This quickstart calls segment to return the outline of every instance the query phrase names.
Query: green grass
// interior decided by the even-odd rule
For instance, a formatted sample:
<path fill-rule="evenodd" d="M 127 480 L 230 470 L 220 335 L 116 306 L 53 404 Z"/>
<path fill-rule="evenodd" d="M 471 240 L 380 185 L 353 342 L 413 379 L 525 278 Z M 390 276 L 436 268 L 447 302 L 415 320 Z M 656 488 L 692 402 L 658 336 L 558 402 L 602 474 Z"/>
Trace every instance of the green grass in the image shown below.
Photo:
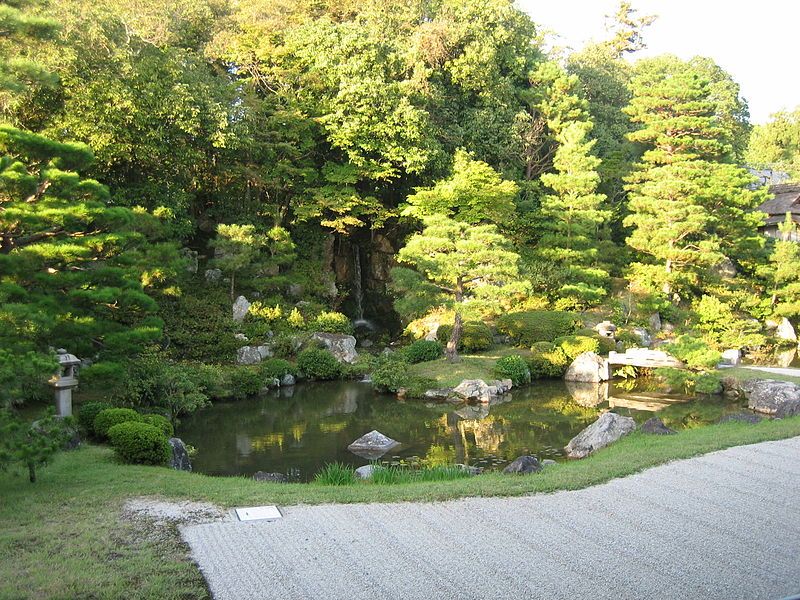
<path fill-rule="evenodd" d="M 318 472 L 315 476 L 315 482 L 324 485 L 336 485 L 336 486 L 353 484 L 356 480 L 355 471 L 354 467 L 336 462 L 325 465 L 323 469 Z"/>
<path fill-rule="evenodd" d="M 800 384 L 800 377 L 778 374 L 749 368 L 735 367 L 719 369 L 716 372 L 723 377 L 734 377 L 740 380 L 763 379 L 768 379 L 793 382 L 794 383 Z"/>
<path fill-rule="evenodd" d="M 174 535 L 165 535 L 158 539 L 142 534 L 142 527 L 124 523 L 119 516 L 125 498 L 144 496 L 211 501 L 225 507 L 271 504 L 431 501 L 471 496 L 508 496 L 584 488 L 666 462 L 732 446 L 800 435 L 800 416 L 754 424 L 731 423 L 687 430 L 672 436 L 647 436 L 636 433 L 586 459 L 548 467 L 543 473 L 530 476 L 512 476 L 495 473 L 448 481 L 399 483 L 394 485 L 359 484 L 342 486 L 261 483 L 243 478 L 218 478 L 155 467 L 121 465 L 108 447 L 90 446 L 58 455 L 50 466 L 41 470 L 39 482 L 31 484 L 20 473 L 0 473 L 0 598 L 206 598 L 205 584 Z"/>
<path fill-rule="evenodd" d="M 413 375 L 437 380 L 437 387 L 456 387 L 463 379 L 480 379 L 487 380 L 496 379 L 493 370 L 498 359 L 504 356 L 515 354 L 525 355 L 530 353 L 524 349 L 502 346 L 485 352 L 473 354 L 462 354 L 460 363 L 450 363 L 444 358 L 412 365 L 410 371 Z"/>
<path fill-rule="evenodd" d="M 440 466 L 416 469 L 406 467 L 388 466 L 377 466 L 373 471 L 371 480 L 371 484 L 376 485 L 390 485 L 405 484 L 415 482 L 437 482 L 454 480 L 470 477 L 468 471 L 460 467 L 454 466 Z"/>

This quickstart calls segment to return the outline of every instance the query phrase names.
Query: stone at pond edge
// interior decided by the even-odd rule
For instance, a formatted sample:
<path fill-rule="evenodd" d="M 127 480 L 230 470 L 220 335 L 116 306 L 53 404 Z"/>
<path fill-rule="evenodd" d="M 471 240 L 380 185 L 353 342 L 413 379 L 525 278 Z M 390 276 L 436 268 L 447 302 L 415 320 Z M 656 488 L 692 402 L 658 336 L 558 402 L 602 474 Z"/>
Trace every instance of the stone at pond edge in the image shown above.
<path fill-rule="evenodd" d="M 581 354 L 577 357 L 568 368 L 563 379 L 571 381 L 595 383 L 610 380 L 610 370 L 608 361 L 594 352 L 589 351 Z"/>
<path fill-rule="evenodd" d="M 448 399 L 453 391 L 452 388 L 442 388 L 440 389 L 433 389 L 427 390 L 424 394 L 424 398 L 430 400 L 439 400 L 443 401 Z"/>
<path fill-rule="evenodd" d="M 169 443 L 172 448 L 172 456 L 170 462 L 170 467 L 177 470 L 188 471 L 192 471 L 192 467 L 189 455 L 185 445 L 181 439 L 176 437 L 169 438 Z"/>
<path fill-rule="evenodd" d="M 287 477 L 283 473 L 272 472 L 258 471 L 252 477 L 254 481 L 263 482 L 283 483 L 287 483 L 288 481 Z"/>
<path fill-rule="evenodd" d="M 604 402 L 608 401 L 610 387 L 608 382 L 592 383 L 566 380 L 565 385 L 573 400 L 579 405 L 585 407 L 594 407 Z"/>
<path fill-rule="evenodd" d="M 631 418 L 609 412 L 601 415 L 599 419 L 582 431 L 569 442 L 565 449 L 568 458 L 584 458 L 596 450 L 600 449 L 616 441 L 620 438 L 632 432 L 636 429 L 635 421 Z"/>
<path fill-rule="evenodd" d="M 247 300 L 245 296 L 240 295 L 236 299 L 232 307 L 232 312 L 233 320 L 237 322 L 242 322 L 247 314 L 248 314 L 251 303 Z"/>
<path fill-rule="evenodd" d="M 647 434 L 660 435 L 664 435 L 675 434 L 675 431 L 667 427 L 659 417 L 652 417 L 645 422 L 640 428 L 640 431 Z"/>
<path fill-rule="evenodd" d="M 319 342 L 336 357 L 338 361 L 352 364 L 356 362 L 358 354 L 355 348 L 357 343 L 356 338 L 350 335 L 316 332 L 309 338 L 313 342 Z"/>
<path fill-rule="evenodd" d="M 371 479 L 375 470 L 375 466 L 371 464 L 365 465 L 360 467 L 355 470 L 355 476 L 359 479 Z"/>
<path fill-rule="evenodd" d="M 357 439 L 348 446 L 348 450 L 359 456 L 372 460 L 379 458 L 392 449 L 400 445 L 397 441 L 392 439 L 376 430 L 374 430 Z"/>
<path fill-rule="evenodd" d="M 295 385 L 296 381 L 295 377 L 292 374 L 288 373 L 282 376 L 280 380 L 280 386 L 285 387 L 291 386 Z"/>
<path fill-rule="evenodd" d="M 503 469 L 503 473 L 508 474 L 529 474 L 536 473 L 542 470 L 542 465 L 535 456 L 525 455 L 519 457 Z"/>
<path fill-rule="evenodd" d="M 790 382 L 771 380 L 749 380 L 741 382 L 740 386 L 748 400 L 748 408 L 757 412 L 782 418 L 800 414 L 800 386 Z"/>
<path fill-rule="evenodd" d="M 741 422 L 751 424 L 756 424 L 761 422 L 764 418 L 755 414 L 749 413 L 736 413 L 734 414 L 726 415 L 719 420 L 718 423 Z"/>

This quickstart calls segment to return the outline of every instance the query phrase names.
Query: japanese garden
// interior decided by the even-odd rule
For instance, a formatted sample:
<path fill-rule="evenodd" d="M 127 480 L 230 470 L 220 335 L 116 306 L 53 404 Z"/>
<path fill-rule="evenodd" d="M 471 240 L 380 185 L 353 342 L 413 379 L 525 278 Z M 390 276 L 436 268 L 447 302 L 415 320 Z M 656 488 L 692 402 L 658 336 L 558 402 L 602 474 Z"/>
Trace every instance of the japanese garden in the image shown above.
<path fill-rule="evenodd" d="M 620 587 L 576 566 L 562 578 L 558 547 L 539 557 L 552 563 L 551 580 L 446 579 L 463 559 L 456 547 L 497 531 L 497 554 L 486 551 L 487 570 L 537 547 L 524 515 L 550 514 L 560 544 L 575 535 L 606 548 L 579 520 L 614 494 L 634 494 L 625 510 L 660 510 L 661 503 L 627 482 L 667 481 L 675 511 L 696 509 L 684 527 L 719 534 L 715 592 L 701 593 L 701 574 L 689 574 L 675 597 L 788 597 L 800 576 L 797 552 L 775 550 L 782 542 L 735 538 L 732 515 L 766 515 L 789 540 L 800 523 L 787 495 L 798 488 L 800 416 L 800 104 L 755 123 L 740 82 L 710 56 L 647 53 L 648 34 L 659 18 L 621 1 L 581 49 L 559 46 L 532 7 L 505 0 L 94 0 L 13 0 L 0 8 L 0 598 L 149 598 L 478 597 L 624 597 L 645 597 L 634 578 Z M 724 570 L 761 543 L 785 561 L 739 574 L 760 582 L 747 592 Z M 335 553 L 348 544 L 364 544 L 375 561 L 341 577 Z M 459 502 L 483 519 L 475 529 L 444 529 Z M 393 545 L 398 568 L 384 573 L 377 539 Z M 746 505 L 756 492 L 768 495 L 785 514 Z M 722 460 L 718 473 L 689 471 Z"/>

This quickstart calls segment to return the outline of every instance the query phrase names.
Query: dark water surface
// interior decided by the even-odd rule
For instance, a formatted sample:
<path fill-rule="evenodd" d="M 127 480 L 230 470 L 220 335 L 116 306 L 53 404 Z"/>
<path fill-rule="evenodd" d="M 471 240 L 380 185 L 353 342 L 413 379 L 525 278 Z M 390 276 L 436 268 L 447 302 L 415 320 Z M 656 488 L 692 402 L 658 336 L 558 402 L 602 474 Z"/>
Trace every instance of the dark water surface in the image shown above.
<path fill-rule="evenodd" d="M 196 471 L 213 475 L 250 475 L 259 470 L 289 474 L 292 480 L 307 481 L 326 463 L 337 461 L 360 467 L 369 461 L 349 453 L 347 445 L 374 428 L 403 444 L 381 459 L 387 463 L 419 463 L 430 465 L 459 463 L 488 468 L 501 468 L 523 453 L 559 460 L 564 445 L 608 408 L 642 422 L 657 412 L 669 427 L 679 429 L 713 423 L 726 413 L 739 411 L 742 407 L 718 397 L 693 399 L 650 392 L 640 383 L 633 389 L 612 386 L 575 388 L 560 381 L 548 381 L 517 389 L 492 406 L 458 406 L 399 400 L 394 396 L 375 393 L 369 383 L 353 382 L 306 383 L 246 401 L 216 404 L 183 420 L 177 435 L 198 449 L 193 462 Z"/>

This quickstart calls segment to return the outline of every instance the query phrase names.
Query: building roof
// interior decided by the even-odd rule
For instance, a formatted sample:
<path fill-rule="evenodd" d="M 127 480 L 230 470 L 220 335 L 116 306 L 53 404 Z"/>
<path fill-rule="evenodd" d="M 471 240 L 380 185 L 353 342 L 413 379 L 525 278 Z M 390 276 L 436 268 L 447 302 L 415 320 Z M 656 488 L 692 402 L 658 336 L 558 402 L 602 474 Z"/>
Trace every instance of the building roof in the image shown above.
<path fill-rule="evenodd" d="M 786 213 L 792 213 L 792 219 L 796 222 L 800 222 L 800 184 L 793 183 L 791 184 L 784 184 L 774 185 L 769 188 L 770 193 L 774 196 L 760 205 L 758 209 L 767 214 L 768 218 L 764 221 L 768 225 L 784 222 Z"/>

